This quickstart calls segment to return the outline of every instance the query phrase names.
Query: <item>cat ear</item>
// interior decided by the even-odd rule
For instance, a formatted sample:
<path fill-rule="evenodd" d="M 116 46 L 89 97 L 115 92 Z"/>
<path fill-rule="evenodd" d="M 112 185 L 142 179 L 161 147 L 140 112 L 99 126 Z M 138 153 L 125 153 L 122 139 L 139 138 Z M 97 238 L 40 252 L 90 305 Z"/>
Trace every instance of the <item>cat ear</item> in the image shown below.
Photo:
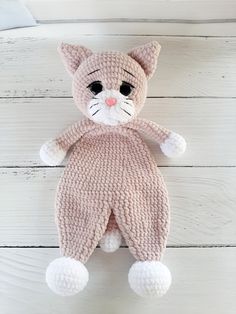
<path fill-rule="evenodd" d="M 159 43 L 155 41 L 153 41 L 149 43 L 132 49 L 128 54 L 131 57 L 140 64 L 144 71 L 148 79 L 151 78 L 154 73 L 156 69 L 157 61 L 160 51 L 161 47 Z"/>
<path fill-rule="evenodd" d="M 69 74 L 73 76 L 75 72 L 78 68 L 81 63 L 87 58 L 93 54 L 92 51 L 82 46 L 76 45 L 72 45 L 64 43 L 63 43 L 58 47 L 58 51 L 62 58 L 64 64 Z"/>

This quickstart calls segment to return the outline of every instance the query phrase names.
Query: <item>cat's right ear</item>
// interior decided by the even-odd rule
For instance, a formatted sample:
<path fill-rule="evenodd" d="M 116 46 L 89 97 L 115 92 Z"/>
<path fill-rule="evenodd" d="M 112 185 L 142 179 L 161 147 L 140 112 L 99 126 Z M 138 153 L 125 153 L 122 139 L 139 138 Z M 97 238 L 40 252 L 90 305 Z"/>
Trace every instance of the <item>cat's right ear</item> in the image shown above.
<path fill-rule="evenodd" d="M 64 43 L 63 43 L 58 47 L 58 51 L 62 58 L 64 64 L 67 70 L 72 77 L 78 68 L 81 63 L 87 58 L 93 54 L 92 51 L 82 46 L 76 45 L 72 45 Z"/>

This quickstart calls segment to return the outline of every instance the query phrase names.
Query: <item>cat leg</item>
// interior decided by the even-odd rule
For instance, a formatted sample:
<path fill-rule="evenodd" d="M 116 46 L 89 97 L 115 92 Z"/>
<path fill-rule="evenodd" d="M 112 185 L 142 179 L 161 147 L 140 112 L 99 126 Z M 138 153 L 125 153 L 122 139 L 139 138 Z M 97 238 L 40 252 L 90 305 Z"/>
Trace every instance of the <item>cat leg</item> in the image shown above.
<path fill-rule="evenodd" d="M 46 272 L 46 281 L 49 287 L 57 294 L 65 296 L 73 295 L 83 290 L 87 283 L 89 278 L 88 271 L 84 265 L 96 247 L 106 229 L 111 211 L 110 206 L 104 199 L 104 195 L 97 193 L 86 192 L 72 193 L 69 188 L 65 191 L 59 187 L 56 200 L 56 219 L 59 235 L 59 241 L 61 252 L 63 256 L 52 261 L 49 265 Z"/>
<path fill-rule="evenodd" d="M 109 218 L 109 219 L 106 231 L 103 236 L 99 243 L 101 248 L 104 252 L 110 253 L 114 252 L 120 247 L 122 240 L 121 232 L 120 231 L 114 216 L 113 212 L 112 212 Z"/>
<path fill-rule="evenodd" d="M 171 274 L 167 267 L 160 261 L 165 248 L 169 227 L 169 206 L 168 197 L 165 185 L 161 175 L 157 174 L 145 181 L 145 184 L 139 183 L 134 190 L 131 185 L 126 192 L 122 193 L 117 200 L 114 212 L 118 225 L 122 233 L 131 252 L 137 261 L 131 266 L 128 277 L 130 286 L 139 296 L 161 296 L 166 293 L 171 284 Z M 126 197 L 121 200 L 122 195 L 125 195 Z"/>

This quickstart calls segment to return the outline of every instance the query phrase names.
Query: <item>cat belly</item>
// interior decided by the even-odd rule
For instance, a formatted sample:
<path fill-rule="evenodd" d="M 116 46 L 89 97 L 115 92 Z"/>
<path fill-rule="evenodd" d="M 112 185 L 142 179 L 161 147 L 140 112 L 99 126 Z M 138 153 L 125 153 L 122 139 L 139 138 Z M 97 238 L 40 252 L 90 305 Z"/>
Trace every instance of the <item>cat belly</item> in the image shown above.
<path fill-rule="evenodd" d="M 159 260 L 166 242 L 166 236 L 168 232 L 169 218 L 169 209 L 168 196 L 163 179 L 146 145 L 137 134 L 105 134 L 98 136 L 91 136 L 83 137 L 81 141 L 77 143 L 72 152 L 67 165 L 58 186 L 55 203 L 56 215 L 60 239 L 60 246 L 63 255 L 77 259 L 82 262 L 86 261 L 109 226 L 109 218 L 114 215 L 117 228 L 119 228 L 136 260 Z M 164 235 L 160 237 L 159 229 Z"/>
<path fill-rule="evenodd" d="M 155 163 L 146 145 L 138 135 L 126 136 L 119 134 L 104 134 L 99 136 L 85 137 L 74 147 L 65 170 L 60 184 L 68 186 L 68 183 L 79 191 L 101 191 L 105 192 L 120 191 L 130 186 L 140 188 L 141 185 L 153 180 L 159 173 Z"/>

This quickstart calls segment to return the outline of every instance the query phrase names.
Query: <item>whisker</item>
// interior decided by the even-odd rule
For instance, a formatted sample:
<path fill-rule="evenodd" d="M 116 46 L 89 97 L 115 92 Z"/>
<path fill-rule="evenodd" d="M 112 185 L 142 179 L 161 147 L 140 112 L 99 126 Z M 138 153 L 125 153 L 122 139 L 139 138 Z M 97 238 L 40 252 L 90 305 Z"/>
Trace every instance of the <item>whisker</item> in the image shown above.
<path fill-rule="evenodd" d="M 122 110 L 127 114 L 131 116 L 131 114 L 127 111 L 125 109 L 121 108 L 121 110 Z"/>
<path fill-rule="evenodd" d="M 100 103 L 97 103 L 92 105 L 91 104 L 90 109 L 99 104 Z"/>
<path fill-rule="evenodd" d="M 132 104 L 125 101 L 123 102 L 125 103 L 132 107 Z"/>
<path fill-rule="evenodd" d="M 92 116 L 93 116 L 98 113 L 101 109 L 98 109 L 97 111 L 92 114 Z"/>

